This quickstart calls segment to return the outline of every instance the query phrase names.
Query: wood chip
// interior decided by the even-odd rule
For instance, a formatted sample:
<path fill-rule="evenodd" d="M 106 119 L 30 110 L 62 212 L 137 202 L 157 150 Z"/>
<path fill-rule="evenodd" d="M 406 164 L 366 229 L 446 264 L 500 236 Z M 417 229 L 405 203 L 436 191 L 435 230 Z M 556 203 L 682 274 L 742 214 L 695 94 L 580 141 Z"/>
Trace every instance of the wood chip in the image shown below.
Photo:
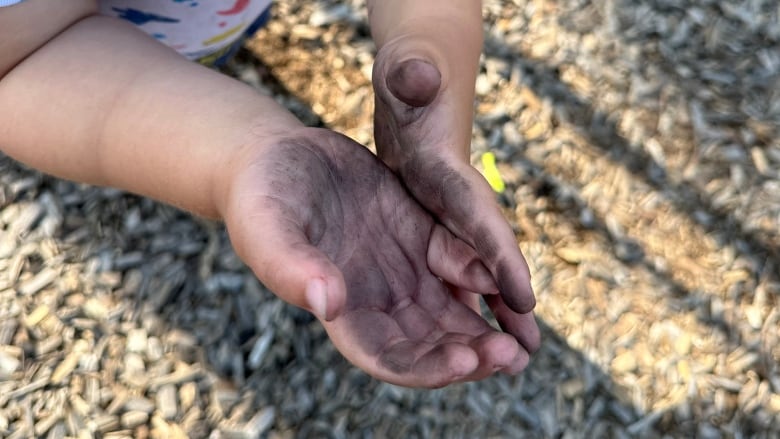
<path fill-rule="evenodd" d="M 343 360 L 319 322 L 267 291 L 234 251 L 225 226 L 119 190 L 73 183 L 41 174 L 0 154 L 0 437 L 142 438 L 207 437 L 347 437 L 368 432 L 375 437 L 729 437 L 734 435 L 780 437 L 780 337 L 777 333 L 780 249 L 780 22 L 776 0 L 521 1 L 483 0 L 484 42 L 478 70 L 470 155 L 476 167 L 484 153 L 494 153 L 507 190 L 498 198 L 531 270 L 543 343 L 524 372 L 422 392 L 383 384 Z M 336 130 L 375 150 L 372 85 L 376 47 L 370 37 L 364 0 L 287 1 L 273 3 L 272 18 L 221 71 L 246 81 L 309 125 Z"/>
<path fill-rule="evenodd" d="M 163 419 L 170 420 L 176 416 L 178 411 L 176 395 L 176 387 L 172 384 L 164 384 L 157 391 L 156 402 L 156 406 L 160 413 Z"/>
<path fill-rule="evenodd" d="M 19 286 L 19 292 L 23 295 L 33 295 L 49 285 L 59 276 L 59 272 L 52 268 L 47 267 L 42 270 L 34 277 L 27 281 L 26 281 Z"/>
<path fill-rule="evenodd" d="M 120 423 L 122 427 L 131 429 L 136 427 L 147 422 L 149 418 L 149 413 L 142 411 L 129 411 L 121 415 Z"/>

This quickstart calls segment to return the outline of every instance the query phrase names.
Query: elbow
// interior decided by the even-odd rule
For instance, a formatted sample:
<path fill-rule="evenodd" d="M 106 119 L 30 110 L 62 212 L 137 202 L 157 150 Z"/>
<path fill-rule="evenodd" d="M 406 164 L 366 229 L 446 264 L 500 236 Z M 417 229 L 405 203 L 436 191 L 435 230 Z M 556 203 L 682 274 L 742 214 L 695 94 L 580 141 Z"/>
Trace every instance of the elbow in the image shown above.
<path fill-rule="evenodd" d="M 9 7 L 0 8 L 0 80 L 28 57 L 62 32 L 83 19 L 98 13 L 98 5 L 97 0 L 71 0 L 63 2 L 53 2 L 49 0 L 26 0 L 25 2 Z"/>

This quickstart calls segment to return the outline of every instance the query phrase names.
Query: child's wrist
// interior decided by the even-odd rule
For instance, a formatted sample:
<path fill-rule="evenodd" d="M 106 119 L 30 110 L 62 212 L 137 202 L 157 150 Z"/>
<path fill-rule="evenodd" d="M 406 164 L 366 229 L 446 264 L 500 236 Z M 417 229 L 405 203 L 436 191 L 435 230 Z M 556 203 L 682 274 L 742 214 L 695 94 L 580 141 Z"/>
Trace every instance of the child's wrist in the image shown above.
<path fill-rule="evenodd" d="M 281 139 L 305 127 L 296 120 L 289 118 L 275 124 L 273 128 L 269 128 L 267 119 L 259 123 L 249 126 L 243 142 L 235 147 L 214 168 L 214 173 L 212 177 L 212 197 L 215 211 L 219 219 L 224 221 L 238 207 L 235 198 L 236 179 L 243 175 L 257 158 L 272 148 Z"/>

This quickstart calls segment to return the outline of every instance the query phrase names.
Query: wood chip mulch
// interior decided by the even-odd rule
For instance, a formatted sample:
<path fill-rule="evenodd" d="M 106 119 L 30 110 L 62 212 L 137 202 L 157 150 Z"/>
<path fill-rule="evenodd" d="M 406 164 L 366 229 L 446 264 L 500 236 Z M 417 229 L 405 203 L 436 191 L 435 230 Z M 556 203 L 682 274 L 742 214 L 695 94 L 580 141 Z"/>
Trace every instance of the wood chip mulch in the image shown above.
<path fill-rule="evenodd" d="M 404 389 L 375 381 L 344 361 L 309 314 L 280 302 L 257 281 L 234 254 L 221 225 L 203 221 L 159 203 L 114 190 L 80 185 L 47 177 L 0 156 L 0 437 L 78 438 L 541 437 L 764 437 L 780 437 L 780 11 L 775 0 L 601 0 L 485 0 L 485 48 L 478 81 L 472 157 L 479 168 L 481 153 L 493 151 L 508 189 L 499 197 L 532 269 L 544 345 L 524 373 L 430 391 Z M 277 1 L 272 20 L 225 71 L 272 95 L 309 124 L 332 127 L 372 147 L 370 72 L 374 54 L 362 0 L 306 2 Z"/>

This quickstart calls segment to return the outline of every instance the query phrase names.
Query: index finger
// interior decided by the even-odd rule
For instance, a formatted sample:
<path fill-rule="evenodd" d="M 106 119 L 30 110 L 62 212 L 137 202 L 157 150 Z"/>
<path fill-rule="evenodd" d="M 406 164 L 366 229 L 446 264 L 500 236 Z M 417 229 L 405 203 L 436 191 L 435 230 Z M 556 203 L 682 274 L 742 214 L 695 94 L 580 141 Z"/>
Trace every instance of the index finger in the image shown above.
<path fill-rule="evenodd" d="M 473 167 L 464 165 L 457 177 L 449 176 L 449 183 L 442 188 L 442 202 L 446 219 L 441 219 L 456 235 L 473 246 L 483 263 L 493 275 L 503 300 L 512 311 L 523 314 L 533 311 L 535 304 L 529 267 L 519 248 L 515 236 L 494 199 L 494 194 L 487 183 Z"/>

